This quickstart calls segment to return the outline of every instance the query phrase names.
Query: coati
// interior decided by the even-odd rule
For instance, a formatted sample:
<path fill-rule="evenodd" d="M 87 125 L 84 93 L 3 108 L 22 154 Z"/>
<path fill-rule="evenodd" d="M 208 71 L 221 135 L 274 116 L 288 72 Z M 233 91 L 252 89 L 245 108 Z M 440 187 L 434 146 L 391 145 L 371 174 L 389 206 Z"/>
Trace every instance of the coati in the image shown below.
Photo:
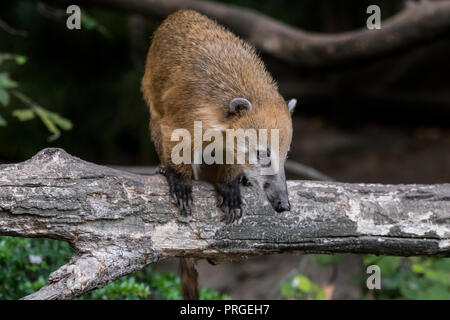
<path fill-rule="evenodd" d="M 265 192 L 273 208 L 278 212 L 290 210 L 284 170 L 284 164 L 292 137 L 292 126 L 291 115 L 297 102 L 293 98 L 288 104 L 279 93 L 276 84 L 255 52 L 254 48 L 214 21 L 201 14 L 191 10 L 180 10 L 167 17 L 154 33 L 151 45 L 147 56 L 145 71 L 141 85 L 144 98 L 150 110 L 150 120 L 151 136 L 162 165 L 172 195 L 184 215 L 190 214 L 193 204 L 191 180 L 194 173 L 199 179 L 214 183 L 218 192 L 219 205 L 223 211 L 226 223 L 231 223 L 242 216 L 242 203 L 240 189 L 240 183 L 256 180 Z M 171 141 L 172 132 L 176 129 L 183 128 L 193 133 L 195 120 L 201 120 L 203 129 L 215 128 L 223 132 L 229 129 L 277 129 L 279 134 L 278 150 L 273 150 L 270 141 L 258 152 L 258 161 L 253 164 L 218 164 L 207 167 L 183 163 L 175 164 L 171 158 L 171 153 L 178 141 Z M 188 281 L 191 288 L 196 281 L 196 273 L 192 259 L 185 259 L 182 263 L 182 281 Z M 260 175 L 260 169 L 268 164 L 261 165 L 259 154 L 263 155 L 271 161 L 275 161 L 279 168 L 277 173 L 269 175 Z M 196 299 L 197 295 L 196 289 L 187 288 L 184 292 L 185 298 Z"/>

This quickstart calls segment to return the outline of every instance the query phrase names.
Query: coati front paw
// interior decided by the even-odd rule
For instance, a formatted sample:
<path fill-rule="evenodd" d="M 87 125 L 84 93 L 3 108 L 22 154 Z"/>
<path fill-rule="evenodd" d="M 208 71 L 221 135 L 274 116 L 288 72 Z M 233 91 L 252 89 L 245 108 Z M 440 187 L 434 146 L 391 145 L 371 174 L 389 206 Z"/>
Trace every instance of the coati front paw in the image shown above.
<path fill-rule="evenodd" d="M 242 215 L 242 207 L 241 209 L 242 201 L 239 186 L 240 180 L 240 176 L 233 181 L 229 182 L 220 183 L 216 185 L 218 194 L 219 205 L 225 214 L 224 219 L 228 225 L 229 224 L 240 218 Z"/>
<path fill-rule="evenodd" d="M 191 182 L 181 175 L 180 173 L 173 169 L 170 168 L 165 170 L 165 175 L 167 179 L 172 197 L 174 198 L 177 204 L 180 208 L 183 215 L 190 215 L 192 210 L 193 203 L 192 194 L 192 186 Z"/>

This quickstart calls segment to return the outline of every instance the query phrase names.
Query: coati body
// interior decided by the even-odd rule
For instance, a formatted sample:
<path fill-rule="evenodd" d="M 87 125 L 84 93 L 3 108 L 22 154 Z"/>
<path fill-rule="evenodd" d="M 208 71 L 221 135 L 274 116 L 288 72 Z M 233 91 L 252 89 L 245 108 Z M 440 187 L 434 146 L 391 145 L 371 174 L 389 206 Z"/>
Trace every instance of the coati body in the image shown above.
<path fill-rule="evenodd" d="M 193 203 L 191 183 L 194 167 L 190 164 L 173 164 L 170 154 L 178 141 L 171 141 L 172 131 L 181 128 L 188 129 L 193 136 L 194 120 L 201 120 L 203 129 L 218 128 L 222 131 L 229 129 L 279 129 L 279 148 L 276 159 L 272 157 L 270 161 L 279 161 L 280 169 L 276 175 L 261 176 L 258 171 L 258 165 L 240 164 L 224 164 L 213 166 L 213 170 L 200 170 L 200 179 L 216 183 L 219 200 L 219 204 L 225 213 L 225 222 L 230 223 L 242 215 L 242 203 L 239 185 L 244 176 L 256 178 L 276 211 L 290 210 L 284 172 L 284 163 L 292 137 L 291 113 L 295 105 L 295 100 L 287 105 L 278 91 L 276 84 L 251 46 L 212 20 L 192 10 L 182 10 L 174 13 L 165 20 L 154 33 L 151 46 L 148 53 L 144 76 L 142 80 L 142 93 L 151 113 L 150 125 L 152 139 L 162 164 L 173 196 L 184 214 L 189 214 Z M 269 143 L 267 153 L 271 152 Z"/>

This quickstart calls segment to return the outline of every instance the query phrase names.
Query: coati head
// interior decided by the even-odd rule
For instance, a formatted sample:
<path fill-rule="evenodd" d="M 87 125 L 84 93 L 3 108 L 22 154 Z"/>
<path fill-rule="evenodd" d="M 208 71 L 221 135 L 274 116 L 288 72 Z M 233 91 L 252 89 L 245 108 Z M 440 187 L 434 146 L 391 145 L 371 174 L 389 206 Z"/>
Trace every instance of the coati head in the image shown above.
<path fill-rule="evenodd" d="M 296 99 L 292 99 L 288 102 L 284 101 L 278 94 L 269 101 L 266 101 L 254 107 L 250 101 L 241 97 L 232 99 L 229 106 L 229 115 L 233 117 L 233 127 L 235 130 L 253 128 L 258 134 L 258 143 L 252 147 L 249 145 L 247 139 L 244 148 L 247 155 L 244 175 L 255 179 L 264 191 L 273 208 L 278 212 L 286 211 L 290 210 L 284 166 L 290 147 L 292 136 L 292 123 L 291 116 L 297 103 Z M 237 149 L 241 148 L 237 145 Z M 264 132 L 267 132 L 266 137 Z"/>

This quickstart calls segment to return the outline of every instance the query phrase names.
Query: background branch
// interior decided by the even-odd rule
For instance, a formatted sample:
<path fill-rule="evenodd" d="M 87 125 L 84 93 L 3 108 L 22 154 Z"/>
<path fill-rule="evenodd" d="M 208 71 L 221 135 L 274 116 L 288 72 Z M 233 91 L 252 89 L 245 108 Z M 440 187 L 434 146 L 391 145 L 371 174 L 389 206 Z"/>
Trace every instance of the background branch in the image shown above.
<path fill-rule="evenodd" d="M 26 37 L 29 34 L 25 31 L 16 29 L 8 25 L 6 22 L 1 19 L 0 20 L 0 28 L 11 35 L 16 36 Z"/>
<path fill-rule="evenodd" d="M 221 222 L 222 214 L 217 207 L 213 187 L 203 183 L 194 183 L 194 210 L 191 218 L 182 218 L 169 194 L 165 178 L 159 175 L 144 177 L 89 163 L 71 156 L 60 149 L 45 149 L 28 161 L 18 164 L 0 165 L 0 235 L 31 237 L 45 237 L 67 241 L 75 248 L 76 253 L 68 263 L 50 275 L 49 284 L 26 299 L 67 299 L 77 297 L 129 273 L 171 256 L 187 256 L 221 261 L 248 256 L 279 252 L 302 253 L 340 252 L 367 253 L 408 256 L 413 255 L 450 256 L 450 184 L 432 185 L 375 185 L 301 181 L 288 181 L 292 211 L 283 213 L 275 213 L 257 188 L 243 188 L 245 217 L 238 223 L 229 226 Z"/>
<path fill-rule="evenodd" d="M 413 6 L 408 6 L 396 15 L 383 21 L 381 30 L 369 30 L 365 28 L 358 30 L 333 34 L 328 34 L 309 32 L 285 24 L 251 9 L 211 1 L 195 0 L 87 0 L 79 2 L 114 8 L 122 11 L 163 18 L 171 13 L 180 9 L 193 9 L 203 13 L 225 25 L 251 42 L 258 48 L 269 54 L 293 65 L 314 67 L 346 62 L 375 57 L 397 50 L 418 45 L 428 40 L 438 37 L 447 37 L 450 29 L 450 1 L 423 1 Z"/>

